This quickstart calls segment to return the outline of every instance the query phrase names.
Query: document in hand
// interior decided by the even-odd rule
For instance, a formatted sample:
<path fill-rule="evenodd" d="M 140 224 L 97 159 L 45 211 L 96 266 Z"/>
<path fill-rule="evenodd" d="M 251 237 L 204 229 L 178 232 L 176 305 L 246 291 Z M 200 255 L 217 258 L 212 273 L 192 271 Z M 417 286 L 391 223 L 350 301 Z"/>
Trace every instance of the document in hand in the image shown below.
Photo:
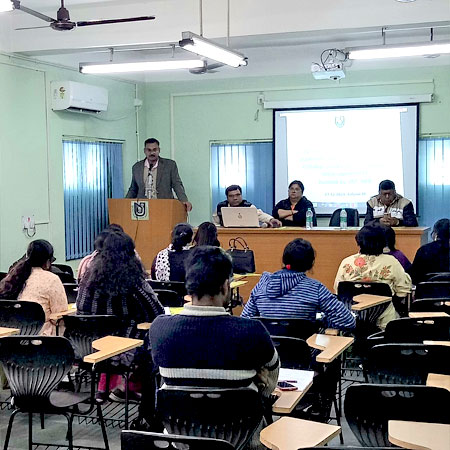
<path fill-rule="evenodd" d="M 287 381 L 295 386 L 301 391 L 307 390 L 312 384 L 313 381 L 314 371 L 301 370 L 293 369 L 280 368 L 279 375 L 279 381 Z"/>

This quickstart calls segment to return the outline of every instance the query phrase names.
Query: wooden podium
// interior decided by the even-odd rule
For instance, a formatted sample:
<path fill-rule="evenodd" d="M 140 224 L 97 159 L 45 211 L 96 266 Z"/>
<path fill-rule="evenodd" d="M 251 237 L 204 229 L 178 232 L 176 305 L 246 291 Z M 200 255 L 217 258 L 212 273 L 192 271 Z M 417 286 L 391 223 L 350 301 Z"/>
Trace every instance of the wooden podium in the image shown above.
<path fill-rule="evenodd" d="M 109 217 L 109 222 L 121 225 L 126 233 L 131 236 L 135 243 L 136 249 L 139 254 L 146 269 L 150 269 L 154 258 L 159 251 L 168 246 L 171 241 L 171 233 L 173 228 L 177 223 L 186 222 L 187 218 L 187 214 L 183 203 L 178 200 L 170 199 L 108 199 Z"/>

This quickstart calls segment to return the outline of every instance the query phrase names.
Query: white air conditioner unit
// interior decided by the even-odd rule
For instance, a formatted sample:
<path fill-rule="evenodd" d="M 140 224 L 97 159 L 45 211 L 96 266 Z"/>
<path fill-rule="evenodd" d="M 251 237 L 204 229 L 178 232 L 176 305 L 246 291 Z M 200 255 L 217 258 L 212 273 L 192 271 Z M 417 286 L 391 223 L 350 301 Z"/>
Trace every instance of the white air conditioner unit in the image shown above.
<path fill-rule="evenodd" d="M 57 111 L 90 112 L 99 113 L 107 110 L 108 102 L 108 91 L 104 88 L 71 81 L 51 81 L 52 110 Z"/>

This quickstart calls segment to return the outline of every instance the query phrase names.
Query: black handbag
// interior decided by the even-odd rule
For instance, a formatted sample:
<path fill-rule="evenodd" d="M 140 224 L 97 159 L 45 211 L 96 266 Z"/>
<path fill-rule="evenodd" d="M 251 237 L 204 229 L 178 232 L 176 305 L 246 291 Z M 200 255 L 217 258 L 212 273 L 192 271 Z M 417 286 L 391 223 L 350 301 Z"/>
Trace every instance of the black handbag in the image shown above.
<path fill-rule="evenodd" d="M 254 253 L 248 246 L 245 240 L 241 237 L 229 239 L 229 248 L 226 252 L 232 257 L 233 271 L 235 273 L 241 274 L 248 273 L 255 273 L 255 266 Z M 242 249 L 236 247 L 238 243 L 241 247 L 242 245 Z"/>

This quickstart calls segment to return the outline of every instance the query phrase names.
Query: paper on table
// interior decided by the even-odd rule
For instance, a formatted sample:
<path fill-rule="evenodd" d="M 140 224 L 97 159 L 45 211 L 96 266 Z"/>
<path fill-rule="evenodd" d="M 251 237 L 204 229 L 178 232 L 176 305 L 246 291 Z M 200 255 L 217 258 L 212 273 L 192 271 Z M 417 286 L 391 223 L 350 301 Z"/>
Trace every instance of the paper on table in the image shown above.
<path fill-rule="evenodd" d="M 279 381 L 288 381 L 302 391 L 308 388 L 312 384 L 314 373 L 314 371 L 300 370 L 294 369 L 280 368 L 279 375 Z"/>

